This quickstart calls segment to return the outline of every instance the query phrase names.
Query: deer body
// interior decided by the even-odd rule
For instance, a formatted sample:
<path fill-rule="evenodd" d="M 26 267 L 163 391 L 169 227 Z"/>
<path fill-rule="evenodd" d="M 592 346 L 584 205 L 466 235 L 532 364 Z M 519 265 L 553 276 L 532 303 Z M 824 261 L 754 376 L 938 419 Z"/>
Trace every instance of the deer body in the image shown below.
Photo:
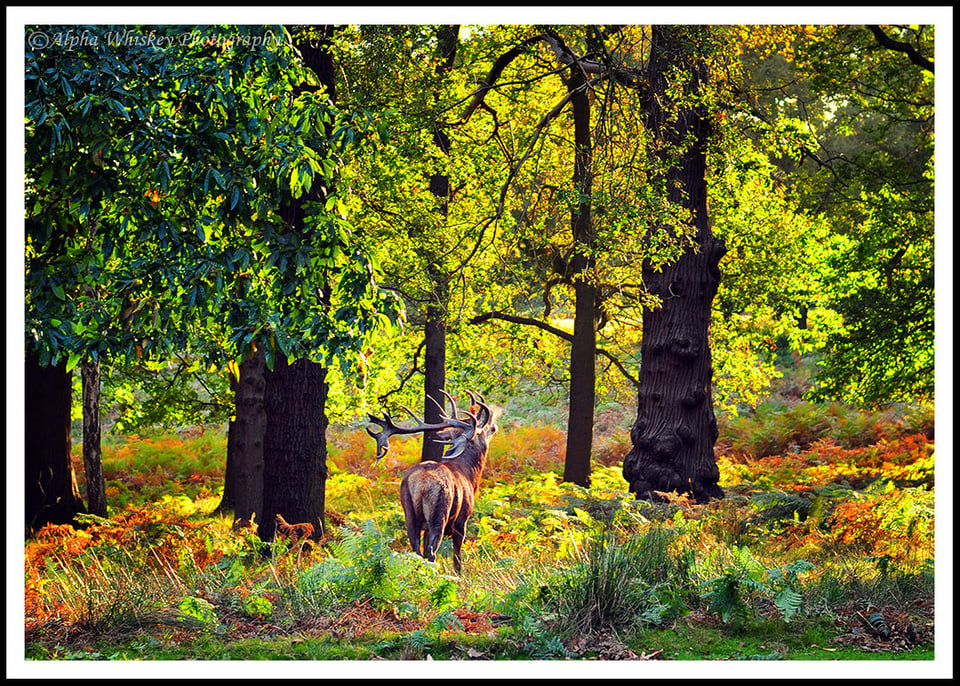
<path fill-rule="evenodd" d="M 401 482 L 400 496 L 405 515 L 407 533 L 413 551 L 428 560 L 434 561 L 443 536 L 451 536 L 453 543 L 455 573 L 460 574 L 462 565 L 461 548 L 465 538 L 467 522 L 473 511 L 475 498 L 486 461 L 489 439 L 496 430 L 489 407 L 480 398 L 478 416 L 464 412 L 469 421 L 459 419 L 452 398 L 453 417 L 446 416 L 441 424 L 435 425 L 420 424 L 413 428 L 399 428 L 387 417 L 381 420 L 371 416 L 371 420 L 383 427 L 380 433 L 369 432 L 378 440 L 378 459 L 386 453 L 387 440 L 393 433 L 412 433 L 416 431 L 434 431 L 447 438 L 441 441 L 452 445 L 439 462 L 430 461 L 418 463 L 407 470 Z M 477 398 L 470 394 L 476 403 Z"/>

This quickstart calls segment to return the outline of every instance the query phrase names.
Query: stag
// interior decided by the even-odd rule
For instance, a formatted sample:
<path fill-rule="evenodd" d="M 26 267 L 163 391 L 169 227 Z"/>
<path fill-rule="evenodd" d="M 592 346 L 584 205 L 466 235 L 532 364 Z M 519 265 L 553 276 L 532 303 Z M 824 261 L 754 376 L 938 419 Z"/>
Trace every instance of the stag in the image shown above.
<path fill-rule="evenodd" d="M 407 533 L 413 551 L 430 561 L 434 561 L 443 536 L 451 536 L 453 544 L 454 571 L 460 575 L 462 566 L 461 548 L 465 538 L 467 522 L 473 511 L 475 497 L 486 461 L 489 440 L 497 430 L 491 409 L 480 395 L 467 390 L 472 402 L 471 411 L 459 411 L 454 400 L 446 391 L 442 391 L 451 406 L 451 414 L 446 414 L 441 405 L 441 422 L 425 423 L 407 408 L 401 407 L 418 423 L 412 427 L 398 426 L 386 412 L 382 418 L 370 415 L 369 420 L 380 427 L 380 431 L 366 430 L 377 442 L 377 462 L 388 452 L 390 436 L 423 432 L 434 434 L 431 438 L 449 446 L 439 462 L 429 461 L 418 463 L 407 470 L 401 482 L 400 496 L 405 515 Z"/>

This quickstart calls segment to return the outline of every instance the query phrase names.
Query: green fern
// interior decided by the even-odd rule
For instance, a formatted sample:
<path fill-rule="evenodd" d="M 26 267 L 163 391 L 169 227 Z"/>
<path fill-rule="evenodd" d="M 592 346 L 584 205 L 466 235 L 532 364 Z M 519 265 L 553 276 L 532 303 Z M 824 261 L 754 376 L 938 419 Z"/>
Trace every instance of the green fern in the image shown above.
<path fill-rule="evenodd" d="M 796 591 L 790 588 L 783 588 L 776 596 L 774 600 L 776 606 L 781 612 L 785 622 L 789 622 L 793 616 L 799 612 L 802 600 L 802 596 Z"/>
<path fill-rule="evenodd" d="M 296 589 L 299 597 L 309 603 L 324 603 L 327 610 L 338 604 L 370 602 L 377 607 L 390 609 L 403 615 L 414 615 L 422 608 L 430 607 L 446 609 L 456 602 L 456 586 L 440 576 L 438 567 L 409 552 L 397 553 L 390 548 L 388 539 L 380 532 L 375 523 L 367 521 L 361 526 L 359 531 L 344 529 L 340 539 L 330 545 L 331 555 L 309 569 L 301 575 Z"/>
<path fill-rule="evenodd" d="M 720 617 L 723 622 L 734 628 L 741 628 L 749 619 L 751 612 L 749 606 L 745 603 L 742 590 L 744 586 L 755 586 L 759 583 L 748 576 L 741 570 L 726 573 L 705 582 L 701 585 L 702 590 L 701 597 L 708 601 L 710 611 Z"/>
<path fill-rule="evenodd" d="M 771 569 L 767 571 L 767 579 L 771 586 L 775 589 L 774 602 L 777 608 L 781 611 L 784 621 L 788 622 L 799 612 L 802 602 L 802 596 L 797 589 L 800 575 L 815 568 L 813 564 L 803 560 L 798 560 L 780 569 Z"/>

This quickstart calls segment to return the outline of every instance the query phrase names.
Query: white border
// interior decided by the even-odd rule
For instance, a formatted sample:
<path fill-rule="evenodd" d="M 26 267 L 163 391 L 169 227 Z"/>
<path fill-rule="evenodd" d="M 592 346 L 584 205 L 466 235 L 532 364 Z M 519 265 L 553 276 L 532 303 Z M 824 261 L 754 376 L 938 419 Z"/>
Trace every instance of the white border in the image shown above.
<path fill-rule="evenodd" d="M 952 678 L 952 551 L 953 404 L 952 361 L 953 212 L 952 6 L 811 6 L 789 7 L 719 6 L 592 7 L 588 9 L 552 6 L 354 6 L 321 8 L 299 7 L 152 7 L 23 6 L 5 8 L 7 23 L 7 342 L 7 426 L 7 479 L 7 678 L 107 678 L 130 677 L 217 678 L 230 677 L 263 678 L 395 678 L 402 675 L 423 678 L 639 678 L 708 675 L 714 678 L 806 677 L 817 678 L 866 678 L 872 675 L 890 678 Z M 694 19 L 703 24 L 793 24 L 936 23 L 937 104 L 936 177 L 937 305 L 937 449 L 943 458 L 937 461 L 937 587 L 936 658 L 935 662 L 715 662 L 693 663 L 662 662 L 624 663 L 586 662 L 473 662 L 468 666 L 455 662 L 270 663 L 248 662 L 76 662 L 44 663 L 23 661 L 22 508 L 22 416 L 23 376 L 22 307 L 18 297 L 23 290 L 22 235 L 17 229 L 23 221 L 23 84 L 22 77 L 23 31 L 25 24 L 155 23 L 159 24 L 276 23 L 420 23 L 503 24 L 542 23 L 547 16 L 552 23 L 684 23 Z"/>

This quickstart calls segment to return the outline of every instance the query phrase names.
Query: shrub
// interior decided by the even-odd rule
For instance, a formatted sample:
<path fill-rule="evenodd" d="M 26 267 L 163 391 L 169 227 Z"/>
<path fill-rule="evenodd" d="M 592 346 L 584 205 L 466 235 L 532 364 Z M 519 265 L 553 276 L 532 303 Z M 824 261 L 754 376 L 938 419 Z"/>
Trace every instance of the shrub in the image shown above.
<path fill-rule="evenodd" d="M 682 612 L 682 598 L 690 559 L 672 553 L 669 546 L 674 534 L 666 528 L 654 527 L 645 535 L 618 537 L 612 528 L 607 528 L 583 546 L 571 565 L 549 575 L 539 583 L 529 584 L 521 591 L 529 594 L 527 598 L 515 600 L 520 608 L 527 606 L 555 635 L 589 634 L 611 629 L 635 628 L 659 624 L 666 616 Z"/>
<path fill-rule="evenodd" d="M 328 612 L 339 606 L 368 602 L 380 609 L 389 609 L 403 615 L 414 616 L 429 608 L 446 609 L 457 602 L 456 584 L 441 575 L 437 564 L 429 562 L 411 552 L 397 553 L 390 548 L 389 541 L 371 521 L 367 521 L 357 530 L 342 530 L 342 537 L 328 545 L 330 554 L 317 564 L 303 571 L 290 588 L 285 589 L 295 608 L 323 613 Z"/>

